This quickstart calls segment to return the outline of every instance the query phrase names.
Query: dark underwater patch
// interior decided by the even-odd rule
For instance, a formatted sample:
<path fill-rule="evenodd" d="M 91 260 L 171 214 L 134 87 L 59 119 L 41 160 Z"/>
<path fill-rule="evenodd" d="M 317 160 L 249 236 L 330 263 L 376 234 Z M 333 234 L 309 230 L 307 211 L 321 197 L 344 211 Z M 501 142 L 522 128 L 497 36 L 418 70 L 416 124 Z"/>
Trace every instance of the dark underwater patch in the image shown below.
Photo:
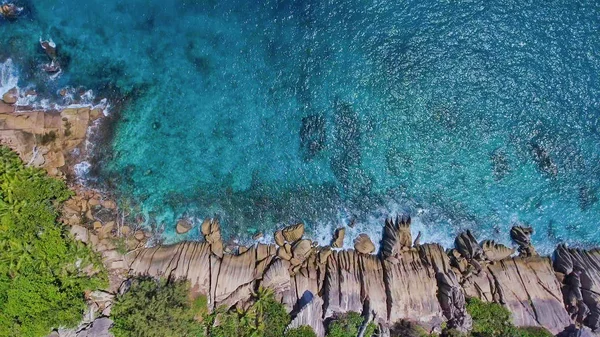
<path fill-rule="evenodd" d="M 320 113 L 302 118 L 300 133 L 300 144 L 303 154 L 304 160 L 310 161 L 324 149 L 326 144 L 326 127 L 325 118 Z"/>

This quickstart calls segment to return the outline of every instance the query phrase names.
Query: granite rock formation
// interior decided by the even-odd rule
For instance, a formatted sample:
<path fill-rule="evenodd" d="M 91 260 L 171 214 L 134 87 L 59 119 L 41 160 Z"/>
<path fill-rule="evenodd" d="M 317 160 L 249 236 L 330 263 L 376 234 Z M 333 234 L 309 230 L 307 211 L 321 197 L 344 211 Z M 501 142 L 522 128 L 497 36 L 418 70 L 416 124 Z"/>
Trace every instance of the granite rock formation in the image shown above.
<path fill-rule="evenodd" d="M 43 168 L 52 176 L 64 176 L 67 166 L 71 160 L 72 151 L 78 148 L 80 153 L 84 151 L 84 145 L 88 128 L 91 123 L 103 115 L 101 109 L 83 108 L 68 108 L 61 111 L 52 112 L 36 110 L 32 111 L 20 110 L 20 107 L 0 102 L 0 143 L 8 146 L 18 153 L 26 163 Z"/>
<path fill-rule="evenodd" d="M 310 241 L 302 238 L 297 225 L 280 231 L 283 242 L 281 246 L 257 244 L 240 254 L 215 254 L 210 247 L 215 242 L 186 242 L 175 245 L 142 249 L 129 254 L 127 258 L 131 274 L 190 279 L 194 293 L 208 296 L 211 309 L 221 305 L 232 307 L 249 300 L 253 290 L 260 286 L 272 289 L 294 318 L 290 327 L 310 325 L 320 337 L 324 335 L 323 320 L 338 314 L 354 311 L 371 318 L 385 330 L 400 321 L 411 321 L 431 331 L 439 330 L 443 324 L 464 331 L 471 329 L 472 320 L 466 310 L 466 297 L 475 297 L 484 301 L 501 303 L 512 312 L 512 319 L 517 326 L 542 326 L 557 334 L 575 323 L 595 328 L 598 324 L 598 298 L 600 279 L 600 251 L 587 252 L 559 247 L 554 265 L 550 258 L 533 255 L 534 250 L 530 242 L 519 237 L 518 243 L 524 256 L 512 257 L 513 249 L 488 241 L 478 244 L 472 233 L 463 233 L 456 239 L 456 248 L 448 251 L 436 244 L 422 244 L 412 247 L 409 217 L 398 217 L 395 221 L 386 220 L 383 244 L 379 255 L 364 254 L 353 250 L 332 251 L 329 247 L 313 247 Z M 203 233 L 211 239 L 215 233 L 214 220 L 203 225 Z"/>

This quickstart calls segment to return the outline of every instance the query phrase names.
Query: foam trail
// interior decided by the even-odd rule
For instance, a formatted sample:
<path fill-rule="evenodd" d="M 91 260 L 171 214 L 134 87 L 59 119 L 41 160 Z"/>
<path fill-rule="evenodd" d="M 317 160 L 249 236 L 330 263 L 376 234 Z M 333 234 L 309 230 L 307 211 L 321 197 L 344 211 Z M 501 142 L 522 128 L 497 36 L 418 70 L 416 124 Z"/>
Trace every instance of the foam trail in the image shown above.
<path fill-rule="evenodd" d="M 13 62 L 9 57 L 4 63 L 0 63 L 0 97 L 10 90 L 18 86 L 19 77 L 18 76 L 18 71 Z"/>

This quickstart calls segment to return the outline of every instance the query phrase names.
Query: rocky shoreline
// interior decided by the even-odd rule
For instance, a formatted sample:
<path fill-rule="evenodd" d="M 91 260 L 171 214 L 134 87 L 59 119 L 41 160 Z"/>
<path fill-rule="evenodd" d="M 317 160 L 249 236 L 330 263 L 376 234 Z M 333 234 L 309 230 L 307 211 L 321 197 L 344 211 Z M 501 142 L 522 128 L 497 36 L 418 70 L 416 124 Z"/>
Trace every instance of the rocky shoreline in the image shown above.
<path fill-rule="evenodd" d="M 146 248 L 128 254 L 123 257 L 131 275 L 143 275 L 189 280 L 195 295 L 204 295 L 209 298 L 210 308 L 239 306 L 243 308 L 258 287 L 271 288 L 293 316 L 292 327 L 310 325 L 319 336 L 324 336 L 324 321 L 338 314 L 352 311 L 361 313 L 378 324 L 383 332 L 396 322 L 404 320 L 415 322 L 433 332 L 440 332 L 443 325 L 465 331 L 470 329 L 472 321 L 465 309 L 465 297 L 474 297 L 486 302 L 499 302 L 510 310 L 515 325 L 543 327 L 556 334 L 581 328 L 580 333 L 591 336 L 598 327 L 598 300 L 600 276 L 600 251 L 571 249 L 561 246 L 557 248 L 554 259 L 537 255 L 529 243 L 530 228 L 513 227 L 513 238 L 521 253 L 513 257 L 513 249 L 488 241 L 478 242 L 469 231 L 457 237 L 455 248 L 447 251 L 439 244 L 412 242 L 409 217 L 386 220 L 381 252 L 376 255 L 370 253 L 357 241 L 354 250 L 333 250 L 329 247 L 320 247 L 303 237 L 303 226 L 296 225 L 283 229 L 285 240 L 275 245 L 257 244 L 250 247 L 240 247 L 236 254 L 223 254 L 217 222 L 208 218 L 201 227 L 207 242 L 183 242 L 175 245 Z"/>
<path fill-rule="evenodd" d="M 211 311 L 220 306 L 244 308 L 258 287 L 271 288 L 293 317 L 292 327 L 310 325 L 319 337 L 325 334 L 323 322 L 334 315 L 351 311 L 358 312 L 379 325 L 384 336 L 389 335 L 389 327 L 400 319 L 415 322 L 432 331 L 440 331 L 443 325 L 465 331 L 470 329 L 471 319 L 465 309 L 465 297 L 475 297 L 487 302 L 501 303 L 511 311 L 514 324 L 518 326 L 541 326 L 556 334 L 573 331 L 569 336 L 594 336 L 592 331 L 600 327 L 600 250 L 570 249 L 563 245 L 557 248 L 552 258 L 537 255 L 530 241 L 531 229 L 517 226 L 510 231 L 516 249 L 488 241 L 478 242 L 469 231 L 456 237 L 454 249 L 447 250 L 435 243 L 422 244 L 420 234 L 413 240 L 408 215 L 385 221 L 380 251 L 376 253 L 372 239 L 363 233 L 355 238 L 354 250 L 340 249 L 346 231 L 342 227 L 332 234 L 331 246 L 322 247 L 304 237 L 304 225 L 296 224 L 274 232 L 275 244 L 256 244 L 251 246 L 224 247 L 218 219 L 206 219 L 200 227 L 205 242 L 182 242 L 174 245 L 146 247 L 152 234 L 135 225 L 126 223 L 124 212 L 106 195 L 70 181 L 76 195 L 64 204 L 62 219 L 76 238 L 90 245 L 101 254 L 110 276 L 110 289 L 88 293 L 89 309 L 80 327 L 75 330 L 60 330 L 55 333 L 60 336 L 108 336 L 109 319 L 113 296 L 127 288 L 129 277 L 142 275 L 190 280 L 193 295 L 207 295 Z M 46 111 L 20 108 L 10 100 L 0 102 L 0 141 L 15 150 L 26 163 L 46 169 L 50 175 L 66 179 L 71 176 L 78 157 L 82 153 L 90 125 L 103 116 L 102 112 L 92 107 L 68 108 L 58 111 Z M 183 222 L 177 225 L 179 233 L 189 231 L 193 225 Z"/>

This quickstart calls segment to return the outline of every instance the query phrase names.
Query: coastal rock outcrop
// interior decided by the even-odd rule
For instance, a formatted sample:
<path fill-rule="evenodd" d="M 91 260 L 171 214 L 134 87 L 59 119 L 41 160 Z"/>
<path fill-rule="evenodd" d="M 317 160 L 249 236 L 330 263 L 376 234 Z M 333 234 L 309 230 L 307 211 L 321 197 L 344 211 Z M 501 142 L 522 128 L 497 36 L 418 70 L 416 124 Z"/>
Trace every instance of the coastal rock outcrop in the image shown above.
<path fill-rule="evenodd" d="M 291 244 L 301 239 L 304 233 L 304 224 L 300 223 L 299 224 L 293 225 L 286 227 L 282 230 L 282 234 L 285 240 L 286 241 Z"/>
<path fill-rule="evenodd" d="M 564 245 L 560 245 L 556 250 L 554 254 L 554 268 L 560 277 L 562 290 L 564 294 L 564 304 L 566 309 L 573 320 L 579 325 L 584 325 L 594 330 L 600 329 L 600 249 L 587 250 L 568 248 Z"/>
<path fill-rule="evenodd" d="M 531 243 L 531 239 L 530 237 L 533 233 L 533 228 L 529 227 L 517 226 L 513 226 L 510 232 L 511 239 L 519 246 L 518 250 L 520 255 L 525 257 L 538 255 L 535 249 Z"/>
<path fill-rule="evenodd" d="M 17 88 L 13 88 L 3 94 L 2 98 L 1 98 L 4 103 L 11 105 L 17 103 L 18 99 L 18 90 Z"/>
<path fill-rule="evenodd" d="M 484 240 L 481 245 L 483 250 L 486 257 L 489 261 L 499 261 L 507 258 L 514 254 L 516 250 L 509 248 L 505 245 L 499 244 L 492 240 Z"/>
<path fill-rule="evenodd" d="M 339 228 L 335 230 L 333 238 L 331 245 L 331 247 L 336 248 L 342 248 L 345 236 L 345 228 Z"/>
<path fill-rule="evenodd" d="M 23 11 L 23 7 L 19 7 L 15 4 L 13 3 L 7 2 L 0 5 L 0 17 L 3 17 L 11 20 L 17 18 L 22 11 Z"/>
<path fill-rule="evenodd" d="M 598 320 L 595 280 L 600 280 L 600 269 L 592 266 L 600 265 L 599 252 L 583 252 L 563 247 L 557 250 L 555 263 L 556 275 L 551 259 L 537 256 L 511 257 L 513 249 L 485 240 L 480 246 L 471 232 L 462 233 L 456 240 L 456 248 L 447 252 L 438 244 L 420 244 L 412 248 L 409 233 L 410 220 L 406 217 L 398 217 L 396 221 L 387 220 L 384 235 L 388 242 L 383 244 L 379 256 L 352 250 L 333 251 L 328 247 L 314 247 L 310 240 L 302 239 L 300 226 L 281 231 L 283 245 L 256 245 L 240 251 L 237 255 L 226 253 L 220 256 L 213 252 L 212 245 L 221 240 L 217 221 L 207 219 L 201 229 L 207 242 L 186 242 L 171 246 L 145 248 L 126 256 L 131 274 L 190 279 L 193 293 L 208 295 L 210 310 L 222 305 L 229 307 L 246 305 L 259 286 L 272 289 L 294 319 L 290 327 L 310 324 L 320 337 L 324 334 L 322 323 L 324 319 L 352 311 L 361 313 L 381 326 L 384 332 L 399 321 L 411 321 L 429 330 L 441 329 L 442 324 L 465 332 L 471 328 L 472 320 L 466 310 L 466 297 L 475 297 L 484 301 L 500 303 L 509 309 L 516 326 L 542 326 L 557 334 L 573 323 L 565 306 L 573 311 L 569 304 L 579 309 L 576 319 L 595 328 Z M 456 266 L 457 261 L 465 261 L 469 273 Z M 525 246 L 530 253 L 533 247 Z"/>
<path fill-rule="evenodd" d="M 193 226 L 192 223 L 185 219 L 181 219 L 177 222 L 176 227 L 176 233 L 179 234 L 184 234 L 190 231 Z"/>
<path fill-rule="evenodd" d="M 385 272 L 384 275 L 384 282 L 386 286 L 388 313 L 388 320 L 390 323 L 405 319 L 416 322 L 428 328 L 439 326 L 445 321 L 440 304 L 437 297 L 437 282 L 434 271 L 422 262 L 419 252 L 410 250 L 402 252 L 398 262 L 394 263 L 386 260 L 383 264 Z"/>
<path fill-rule="evenodd" d="M 483 260 L 485 257 L 484 250 L 479 245 L 477 241 L 469 229 L 456 237 L 455 242 L 455 248 L 465 259 L 470 260 Z"/>
<path fill-rule="evenodd" d="M 52 113 L 44 111 L 22 111 L 13 106 L 6 107 L 5 103 L 0 102 L 0 142 L 8 146 L 16 152 L 27 164 L 43 168 L 52 176 L 65 176 L 67 165 L 74 153 L 85 153 L 84 147 L 88 126 L 103 115 L 101 109 L 81 108 L 65 109 L 61 111 Z"/>
<path fill-rule="evenodd" d="M 410 249 L 412 244 L 412 237 L 410 229 L 411 220 L 410 216 L 401 215 L 396 217 L 395 221 L 391 218 L 385 220 L 382 244 L 382 256 L 388 261 L 396 263 L 401 256 L 401 252 Z"/>
<path fill-rule="evenodd" d="M 315 333 L 317 337 L 325 337 L 325 329 L 322 318 L 323 314 L 323 301 L 320 297 L 316 296 L 309 292 L 304 296 L 310 298 L 309 302 L 302 307 L 292 320 L 288 326 L 288 330 L 289 329 L 297 328 L 303 326 L 310 326 Z"/>
<path fill-rule="evenodd" d="M 563 305 L 563 297 L 559 283 L 555 276 L 550 259 L 541 257 L 531 257 L 525 258 L 520 257 L 504 259 L 495 264 L 487 265 L 480 273 L 469 278 L 463 285 L 467 295 L 486 301 L 494 301 L 505 305 L 512 313 L 513 322 L 518 326 L 542 326 L 554 333 L 559 333 L 570 324 L 570 319 Z"/>
<path fill-rule="evenodd" d="M 211 252 L 218 257 L 222 259 L 224 252 L 224 247 L 221 236 L 219 220 L 215 218 L 208 218 L 203 221 L 201 228 L 201 233 L 203 234 L 206 241 L 210 246 Z"/>
<path fill-rule="evenodd" d="M 357 252 L 364 254 L 370 254 L 374 252 L 375 250 L 375 246 L 371 240 L 368 235 L 363 233 L 364 234 L 360 234 L 355 240 L 354 243 L 354 247 Z"/>
<path fill-rule="evenodd" d="M 438 288 L 438 299 L 444 315 L 447 320 L 447 325 L 451 328 L 456 329 L 462 332 L 466 332 L 470 330 L 472 325 L 472 320 L 466 309 L 465 293 L 458 280 L 458 276 L 451 267 L 449 258 L 442 247 L 437 244 L 426 244 L 419 247 L 419 252 L 423 261 L 434 270 Z"/>

